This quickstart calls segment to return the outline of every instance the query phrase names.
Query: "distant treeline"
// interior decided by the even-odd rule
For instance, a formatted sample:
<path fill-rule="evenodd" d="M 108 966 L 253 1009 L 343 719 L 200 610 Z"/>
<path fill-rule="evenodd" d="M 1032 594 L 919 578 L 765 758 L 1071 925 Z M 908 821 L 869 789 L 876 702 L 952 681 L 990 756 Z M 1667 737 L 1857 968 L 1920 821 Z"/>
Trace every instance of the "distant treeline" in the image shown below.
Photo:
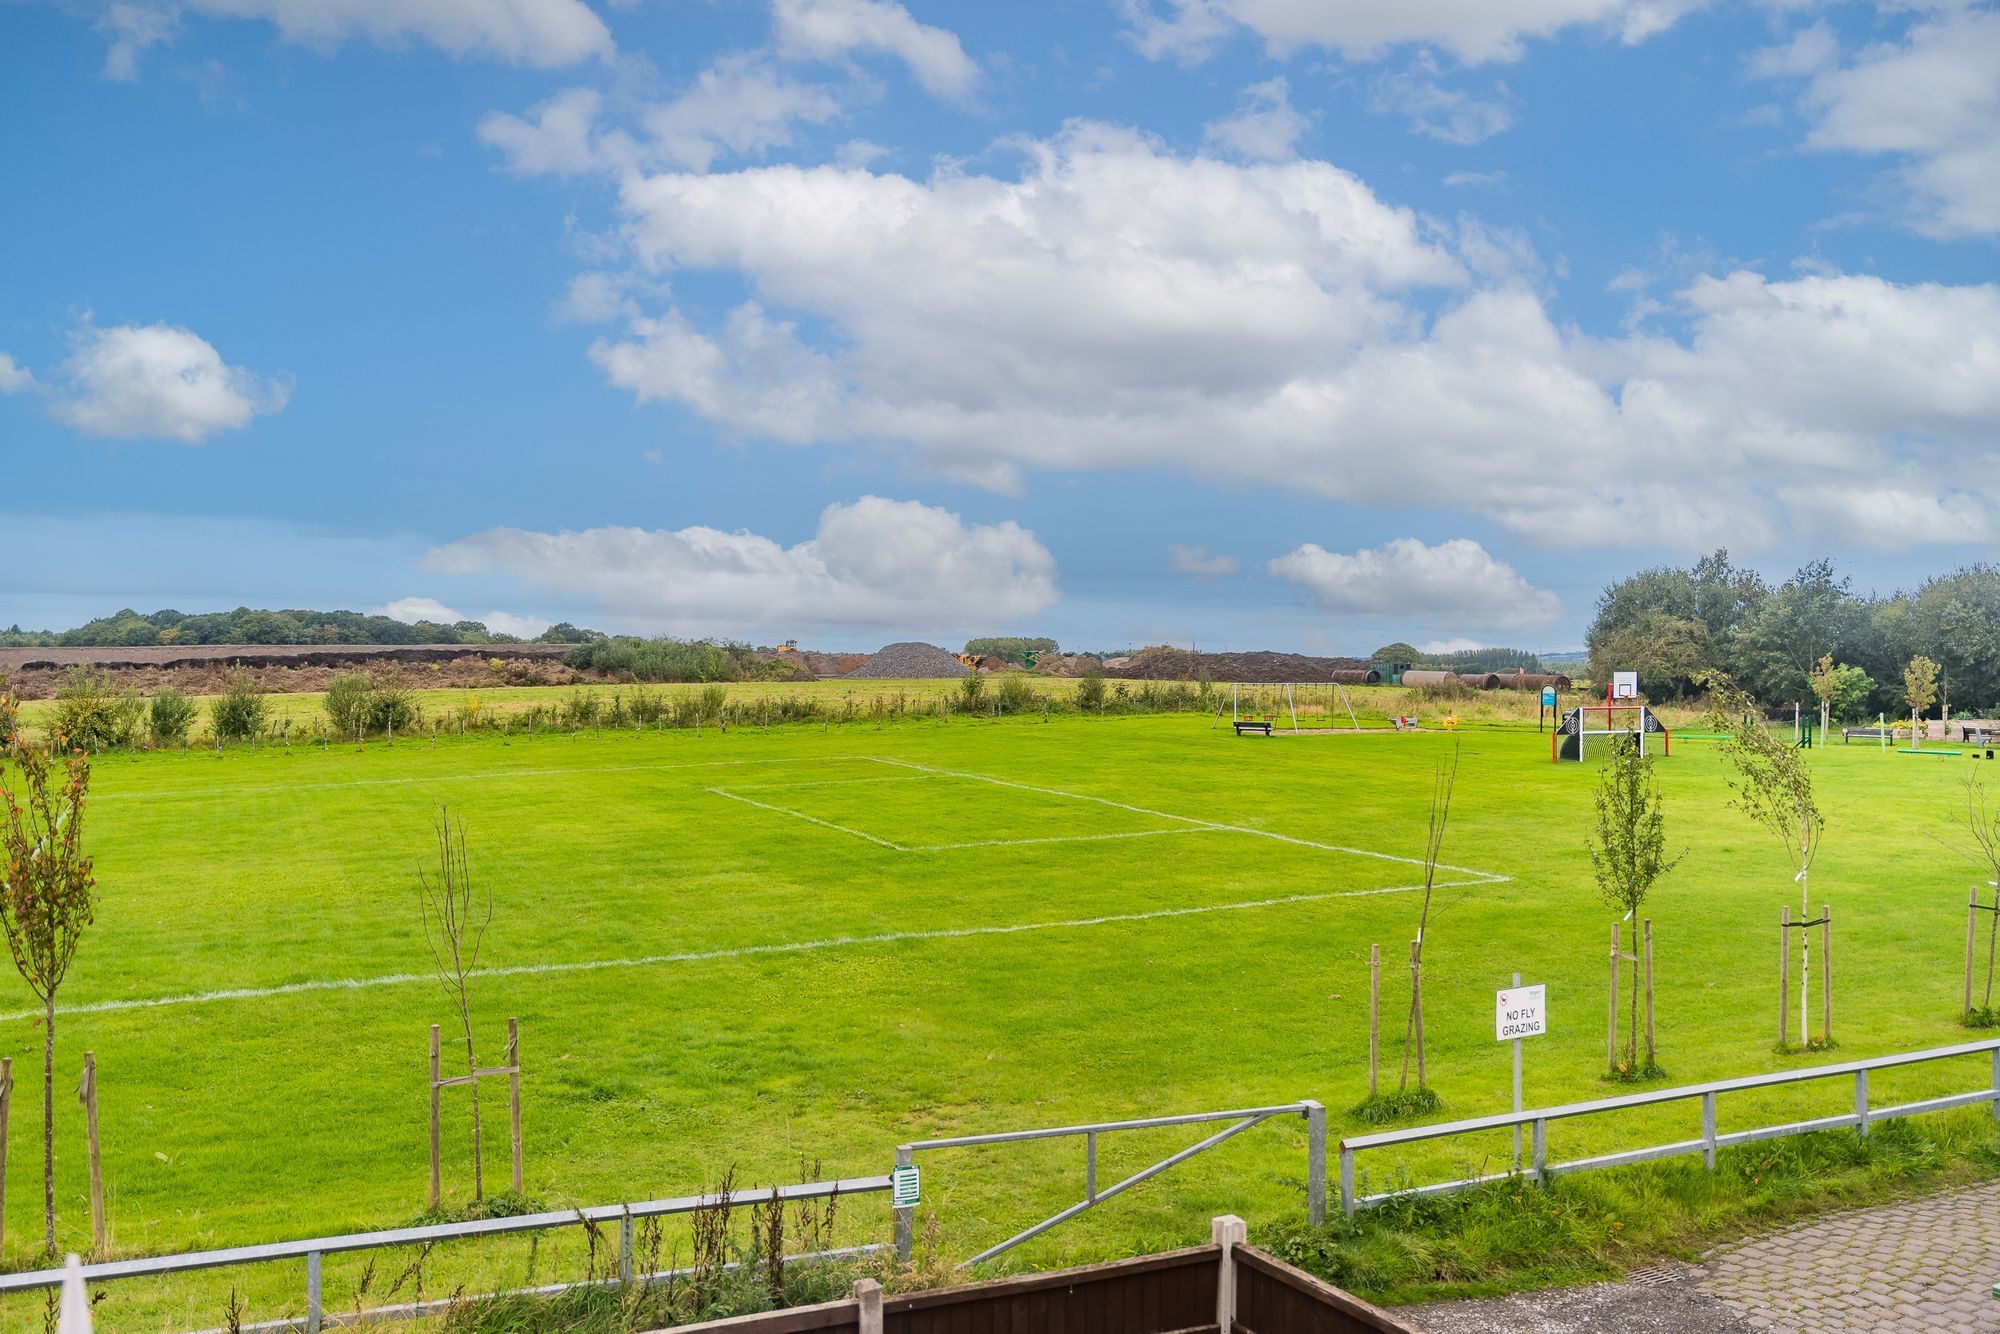
<path fill-rule="evenodd" d="M 1008 637 L 997 636 L 970 639 L 962 651 L 967 655 L 983 657 L 990 656 L 1009 662 L 1023 662 L 1027 654 L 1052 654 L 1058 651 L 1057 640 L 1044 637 Z"/>
<path fill-rule="evenodd" d="M 1399 642 L 1379 647 L 1370 658 L 1370 662 L 1407 662 L 1419 668 L 1467 673 L 1510 673 L 1518 669 L 1537 674 L 1546 670 L 1541 659 L 1535 652 L 1501 647 L 1480 648 L 1441 653 L 1424 653 L 1406 643 Z"/>
<path fill-rule="evenodd" d="M 1824 657 L 1867 674 L 1850 693 L 1852 716 L 1907 713 L 1903 684 L 1904 668 L 1919 654 L 1942 666 L 1942 684 L 1955 714 L 2000 714 L 2000 569 L 1981 563 L 1930 579 L 1914 589 L 1883 596 L 1858 594 L 1828 559 L 1811 562 L 1775 587 L 1719 550 L 1688 568 L 1662 567 L 1643 571 L 1604 589 L 1588 637 L 1592 678 L 1602 681 L 1611 670 L 1637 670 L 1644 693 L 1655 699 L 1692 695 L 1705 674 L 1719 669 L 1765 704 L 1813 703 L 1807 677 Z"/>
<path fill-rule="evenodd" d="M 483 623 L 467 620 L 448 625 L 423 620 L 410 625 L 386 616 L 343 611 L 238 609 L 233 611 L 189 615 L 166 609 L 145 616 L 128 608 L 62 632 L 25 632 L 17 625 L 0 634 L 0 647 L 132 647 L 217 644 L 380 645 L 547 643 L 578 643 L 601 637 L 600 633 L 560 622 L 531 641 L 489 630 Z"/>
<path fill-rule="evenodd" d="M 792 679 L 806 674 L 795 661 L 760 658 L 749 644 L 735 642 L 616 636 L 598 638 L 579 644 L 564 656 L 564 664 L 574 669 L 599 673 L 610 680 L 649 683 L 697 683 Z"/>

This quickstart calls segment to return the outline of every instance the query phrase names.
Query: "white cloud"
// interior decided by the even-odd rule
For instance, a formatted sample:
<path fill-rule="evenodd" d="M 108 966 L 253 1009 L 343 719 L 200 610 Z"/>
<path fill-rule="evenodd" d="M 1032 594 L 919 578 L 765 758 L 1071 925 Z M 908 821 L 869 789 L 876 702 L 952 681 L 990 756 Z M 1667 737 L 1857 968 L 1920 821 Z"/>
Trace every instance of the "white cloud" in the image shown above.
<path fill-rule="evenodd" d="M 1237 574 L 1241 568 L 1241 561 L 1235 556 L 1210 553 L 1205 547 L 1180 545 L 1169 545 L 1171 572 L 1203 578 L 1213 578 Z"/>
<path fill-rule="evenodd" d="M 1754 52 L 1749 62 L 1749 72 L 1757 77 L 1775 78 L 1808 76 L 1832 65 L 1839 56 L 1839 40 L 1829 25 L 1820 21 L 1798 31 L 1782 43 Z"/>
<path fill-rule="evenodd" d="M 1310 119 L 1290 105 L 1288 80 L 1281 76 L 1245 88 L 1234 114 L 1208 124 L 1203 131 L 1205 143 L 1249 160 L 1281 160 L 1295 156 L 1295 144 L 1310 126 Z"/>
<path fill-rule="evenodd" d="M 480 618 L 469 618 L 433 598 L 423 597 L 406 597 L 391 602 L 370 612 L 408 624 L 424 621 L 450 626 L 468 619 L 476 619 L 491 632 L 530 640 L 548 629 L 551 623 L 545 619 L 516 615 L 502 611 L 493 611 Z"/>
<path fill-rule="evenodd" d="M 103 75 L 107 80 L 128 82 L 137 79 L 139 57 L 150 47 L 170 42 L 177 25 L 176 15 L 172 9 L 117 0 L 109 5 L 93 26 L 108 39 Z"/>
<path fill-rule="evenodd" d="M 213 346 L 188 329 L 161 324 L 99 328 L 87 325 L 77 336 L 75 352 L 62 367 L 67 389 L 51 408 L 57 418 L 88 435 L 118 438 L 163 438 L 193 444 L 219 432 L 247 427 L 255 414 L 279 412 L 290 395 L 288 380 L 263 379 L 244 369 L 227 365 Z"/>
<path fill-rule="evenodd" d="M 34 376 L 27 368 L 20 365 L 8 354 L 0 353 L 0 394 L 11 394 L 32 388 L 35 384 Z"/>
<path fill-rule="evenodd" d="M 799 82 L 755 55 L 723 56 L 702 72 L 691 89 L 676 99 L 650 108 L 640 117 L 660 160 L 704 171 L 723 152 L 741 156 L 791 144 L 793 123 L 826 124 L 839 116 L 841 107 L 823 88 Z"/>
<path fill-rule="evenodd" d="M 1496 84 L 1492 96 L 1477 96 L 1439 83 L 1436 62 L 1422 56 L 1406 70 L 1381 75 L 1374 81 L 1369 104 L 1371 112 L 1402 116 L 1413 131 L 1441 141 L 1462 146 L 1479 143 L 1512 127 L 1515 119 L 1505 86 Z"/>
<path fill-rule="evenodd" d="M 925 180 L 829 167 L 627 177 L 621 193 L 622 235 L 634 273 L 655 284 L 695 270 L 739 278 L 751 298 L 716 320 L 669 305 L 634 315 L 590 352 L 613 382 L 641 399 L 681 403 L 733 435 L 802 445 L 903 446 L 925 470 L 1002 490 L 1018 489 L 1028 471 L 1157 468 L 1205 478 L 1272 477 L 1346 503 L 1438 506 L 1475 513 L 1548 544 L 1758 548 L 1825 512 L 1796 499 L 1816 487 L 1869 487 L 1920 463 L 1996 500 L 1985 453 L 2000 430 L 2000 286 L 1905 285 L 1827 272 L 1777 282 L 1749 272 L 1688 280 L 1658 299 L 1683 318 L 1686 334 L 1595 339 L 1558 327 L 1533 289 L 1533 249 L 1470 222 L 1449 229 L 1383 202 L 1354 177 L 1320 161 L 1249 164 L 1177 156 L 1132 131 L 1076 123 L 1052 140 L 1029 143 L 1017 178 L 942 167 Z M 1885 511 L 1857 541 L 1925 540 L 1922 528 Z"/>
<path fill-rule="evenodd" d="M 582 0 L 182 0 L 187 9 L 210 16 L 262 20 L 274 24 L 286 40 L 329 47 L 351 37 L 365 37 L 388 47 L 418 39 L 454 55 L 488 57 L 514 64 L 550 68 L 611 54 L 613 41 L 606 26 Z"/>
<path fill-rule="evenodd" d="M 392 601 L 384 607 L 373 609 L 370 614 L 384 616 L 408 625 L 421 621 L 450 625 L 464 619 L 458 612 L 429 597 L 407 597 Z"/>
<path fill-rule="evenodd" d="M 966 55 L 957 36 L 946 29 L 918 22 L 903 5 L 886 0 L 775 0 L 773 7 L 774 34 L 781 52 L 794 59 L 837 60 L 858 52 L 879 52 L 899 58 L 923 87 L 936 96 L 962 100 L 976 88 L 980 78 L 979 67 Z"/>
<path fill-rule="evenodd" d="M 451 574 L 503 573 L 558 596 L 588 599 L 620 624 L 649 631 L 715 634 L 753 628 L 954 628 L 1002 622 L 1035 613 L 1056 601 L 1056 562 L 1033 534 L 1010 521 L 991 525 L 967 524 L 955 513 L 914 502 L 866 496 L 853 503 L 827 506 L 811 539 L 786 547 L 768 537 L 696 526 L 674 531 L 618 527 L 547 533 L 502 528 L 473 535 L 432 551 L 430 567 Z"/>
<path fill-rule="evenodd" d="M 1204 59 L 1229 37 L 1247 29 L 1279 56 L 1299 47 L 1323 47 L 1353 59 L 1374 59 L 1391 47 L 1409 44 L 1433 45 L 1468 63 L 1516 59 L 1525 40 L 1581 26 L 1615 33 L 1626 42 L 1640 42 L 1705 4 L 1708 0 L 1395 0 L 1390 4 L 1380 0 L 1119 0 L 1130 37 L 1141 52 L 1153 59 L 1170 57 L 1189 63 Z"/>
<path fill-rule="evenodd" d="M 1402 538 L 1349 554 L 1331 552 L 1311 542 L 1269 562 L 1268 572 L 1308 589 L 1319 606 L 1331 613 L 1414 620 L 1499 632 L 1518 632 L 1542 628 L 1562 616 L 1561 603 L 1551 591 L 1536 587 L 1473 540 L 1456 539 L 1430 545 L 1414 538 Z"/>
<path fill-rule="evenodd" d="M 1508 179 L 1508 173 L 1503 170 L 1489 172 L 1462 171 L 1450 173 L 1442 178 L 1442 184 L 1451 188 L 1497 186 L 1505 184 Z"/>
<path fill-rule="evenodd" d="M 634 112 L 637 134 L 620 127 L 599 127 L 606 99 L 592 88 L 571 88 L 532 108 L 528 119 L 501 112 L 489 113 L 478 125 L 479 138 L 504 153 L 510 170 L 526 175 L 616 174 L 665 166 L 706 171 L 721 156 L 751 156 L 792 143 L 796 123 L 826 124 L 840 117 L 840 105 L 826 89 L 801 82 L 755 53 L 735 53 L 715 59 L 679 96 L 641 106 Z"/>
<path fill-rule="evenodd" d="M 1816 121 L 1805 142 L 1818 149 L 1901 156 L 1908 161 L 1897 174 L 1910 223 L 1919 230 L 1942 238 L 2000 233 L 2000 8 L 1946 8 L 1912 24 L 1902 41 L 1863 48 L 1848 65 L 1819 70 L 1802 97 L 1802 106 Z"/>

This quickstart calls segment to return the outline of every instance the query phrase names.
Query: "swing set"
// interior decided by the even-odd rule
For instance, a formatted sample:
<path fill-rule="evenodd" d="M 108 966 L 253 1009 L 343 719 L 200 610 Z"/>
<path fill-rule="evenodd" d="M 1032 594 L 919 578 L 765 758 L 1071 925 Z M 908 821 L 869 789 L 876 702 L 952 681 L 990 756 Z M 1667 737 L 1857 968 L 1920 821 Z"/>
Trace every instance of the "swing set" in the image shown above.
<path fill-rule="evenodd" d="M 1231 683 L 1228 705 L 1234 730 L 1239 735 L 1255 732 L 1268 736 L 1287 718 L 1293 734 L 1302 734 L 1298 713 L 1301 693 L 1325 690 L 1327 727 L 1310 729 L 1314 732 L 1362 731 L 1352 704 L 1343 687 L 1335 682 L 1313 683 Z M 1267 709 L 1261 708 L 1258 696 L 1265 689 L 1282 692 L 1282 705 Z M 1343 707 L 1350 719 L 1352 729 L 1337 729 L 1330 725 L 1336 714 L 1336 704 Z M 1219 705 L 1211 724 L 1211 731 L 1219 724 L 1223 706 Z M 1251 696 L 1246 705 L 1243 689 L 1246 684 L 1250 686 Z M 1306 705 L 1309 713 L 1314 700 L 1307 694 Z"/>

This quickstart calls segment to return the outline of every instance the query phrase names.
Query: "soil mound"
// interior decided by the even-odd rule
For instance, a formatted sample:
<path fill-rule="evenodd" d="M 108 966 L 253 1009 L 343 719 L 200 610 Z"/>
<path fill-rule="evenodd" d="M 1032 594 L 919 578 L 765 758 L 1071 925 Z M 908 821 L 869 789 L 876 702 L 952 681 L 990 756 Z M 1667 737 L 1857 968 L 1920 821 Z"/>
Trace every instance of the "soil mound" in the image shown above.
<path fill-rule="evenodd" d="M 972 671 L 948 652 L 931 644 L 919 642 L 902 642 L 889 645 L 869 657 L 865 663 L 847 674 L 848 679 L 946 679 L 967 677 Z"/>

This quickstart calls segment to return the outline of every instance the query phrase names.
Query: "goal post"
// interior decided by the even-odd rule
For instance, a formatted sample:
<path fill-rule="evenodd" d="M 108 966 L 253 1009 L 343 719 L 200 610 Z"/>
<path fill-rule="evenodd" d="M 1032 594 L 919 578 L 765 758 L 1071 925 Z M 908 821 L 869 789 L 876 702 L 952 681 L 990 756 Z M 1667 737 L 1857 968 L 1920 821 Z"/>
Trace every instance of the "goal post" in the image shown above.
<path fill-rule="evenodd" d="M 1583 759 L 1588 745 L 1587 738 L 1595 736 L 1635 735 L 1641 752 L 1645 755 L 1648 735 L 1657 735 L 1661 740 L 1664 754 L 1671 756 L 1671 733 L 1647 704 L 1640 703 L 1608 703 L 1575 706 L 1564 714 L 1551 736 L 1551 762 Z"/>

